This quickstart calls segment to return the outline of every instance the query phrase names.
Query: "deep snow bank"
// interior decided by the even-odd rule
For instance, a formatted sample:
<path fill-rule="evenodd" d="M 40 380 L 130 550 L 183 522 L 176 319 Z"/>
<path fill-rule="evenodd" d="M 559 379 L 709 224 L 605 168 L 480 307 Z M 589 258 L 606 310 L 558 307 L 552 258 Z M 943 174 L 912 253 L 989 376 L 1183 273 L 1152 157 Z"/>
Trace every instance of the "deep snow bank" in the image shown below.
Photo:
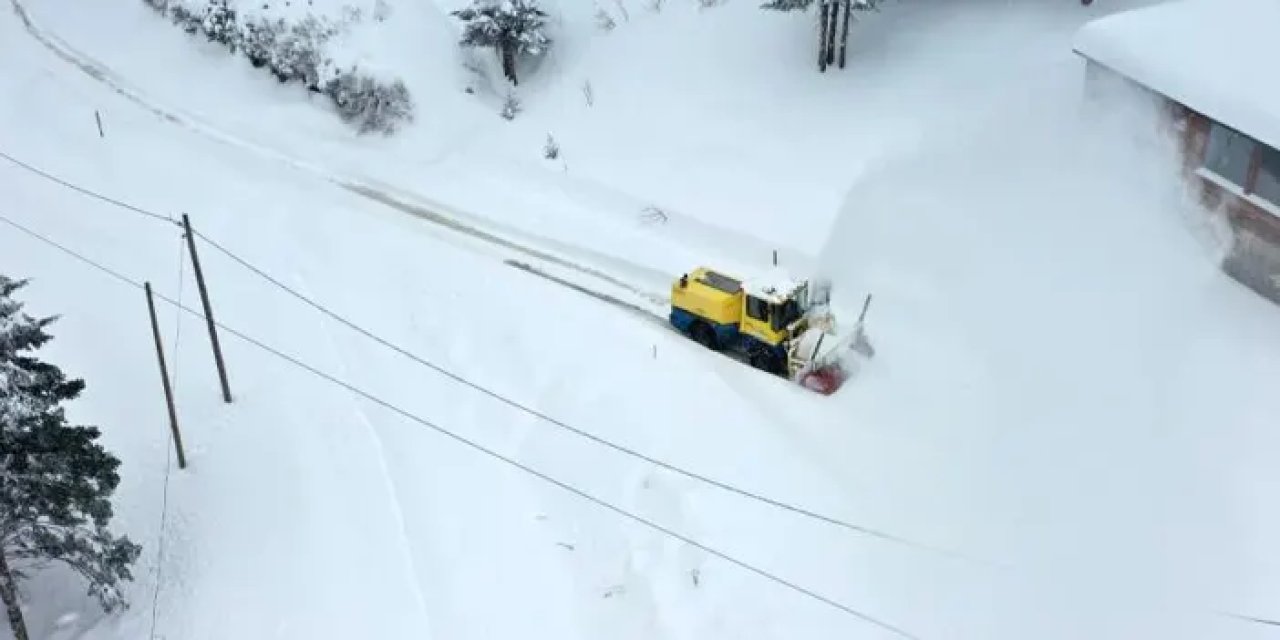
<path fill-rule="evenodd" d="M 1133 0 L 1089 8 L 1052 0 L 1023 2 L 903 0 L 862 18 L 851 36 L 850 67 L 819 75 L 812 65 L 813 16 L 762 11 L 755 2 L 730 2 L 704 8 L 699 0 L 667 0 L 656 13 L 649 2 L 547 2 L 555 45 L 517 91 L 525 109 L 512 123 L 497 117 L 502 99 L 466 69 L 456 45 L 457 26 L 447 14 L 464 0 L 413 3 L 388 0 L 392 14 L 352 47 L 368 65 L 387 66 L 406 81 L 418 105 L 417 122 L 392 140 L 352 144 L 348 133 L 318 108 L 298 108 L 305 96 L 275 87 L 269 76 L 246 80 L 248 64 L 192 43 L 136 2 L 116 6 L 82 0 L 24 0 L 37 20 L 75 47 L 104 63 L 165 104 L 194 113 L 230 131 L 344 171 L 361 173 L 478 211 L 487 216 L 580 244 L 605 243 L 620 253 L 643 243 L 649 256 L 670 252 L 672 243 L 761 265 L 774 247 L 800 262 L 818 251 L 847 191 L 863 171 L 981 109 L 988 91 L 1004 87 L 1008 72 L 1032 68 L 1047 55 L 1069 55 L 1071 34 L 1087 18 L 1147 1 Z M 671 223 L 641 227 L 646 207 L 659 207 Z M 548 134 L 560 142 L 561 157 L 550 163 L 542 154 Z M 616 26 L 607 32 L 596 26 L 599 9 L 611 14 Z M 316 0 L 317 7 L 341 7 L 339 1 Z M 673 273 L 691 267 L 681 258 Z M 134 34 L 126 43 L 110 34 Z"/>
<path fill-rule="evenodd" d="M 846 400 L 847 420 L 866 420 L 931 442 L 940 456 L 918 472 L 949 488 L 921 499 L 953 513 L 948 525 L 967 547 L 1049 575 L 1079 604 L 1084 593 L 1110 603 L 1181 602 L 1188 609 L 1267 612 L 1269 595 L 1280 589 L 1279 555 L 1267 541 L 1280 535 L 1280 520 L 1264 507 L 1268 490 L 1280 485 L 1280 477 L 1261 451 L 1274 450 L 1280 440 L 1268 420 L 1280 358 L 1277 309 L 1229 279 L 1215 265 L 1221 250 L 1212 220 L 1191 201 L 1179 180 L 1171 142 L 1156 135 L 1148 105 L 1109 96 L 1104 104 L 1084 105 L 1075 61 L 1062 60 L 1053 73 L 1017 77 L 962 127 L 865 175 L 852 189 L 819 263 L 835 278 L 837 299 L 876 293 L 870 329 L 880 358 Z M 1184 627 L 1162 630 L 1163 638 L 1195 634 Z"/>

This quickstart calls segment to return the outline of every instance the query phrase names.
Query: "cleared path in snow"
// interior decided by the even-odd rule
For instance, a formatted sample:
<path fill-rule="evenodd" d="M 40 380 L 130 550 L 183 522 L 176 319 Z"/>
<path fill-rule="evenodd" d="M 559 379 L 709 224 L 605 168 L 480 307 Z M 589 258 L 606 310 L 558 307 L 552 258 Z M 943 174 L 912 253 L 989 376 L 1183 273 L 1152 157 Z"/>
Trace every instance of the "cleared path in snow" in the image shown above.
<path fill-rule="evenodd" d="M 984 209 L 985 200 L 971 199 L 962 216 L 947 217 L 954 207 L 944 196 L 959 185 L 944 184 L 945 188 L 932 184 L 923 191 L 922 203 L 898 199 L 910 189 L 888 188 L 902 185 L 891 177 L 884 178 L 886 187 L 859 202 L 877 221 L 871 234 L 859 227 L 837 237 L 855 243 L 844 249 L 858 262 L 839 266 L 848 269 L 848 281 L 866 278 L 889 306 L 877 306 L 877 325 L 880 329 L 882 352 L 895 355 L 872 372 L 849 399 L 825 408 L 789 397 L 772 386 L 755 389 L 758 381 L 736 375 L 736 370 L 724 369 L 734 388 L 756 390 L 754 409 L 771 409 L 780 419 L 767 419 L 763 428 L 776 430 L 776 440 L 760 436 L 760 416 L 744 416 L 732 426 L 742 431 L 741 437 L 755 439 L 758 444 L 788 442 L 809 436 L 809 455 L 832 461 L 833 476 L 846 479 L 839 484 L 839 501 L 852 511 L 871 513 L 877 521 L 895 522 L 907 530 L 935 533 L 961 541 L 967 547 L 1032 562 L 1054 552 L 1079 552 L 1082 540 L 1095 540 L 1071 527 L 1063 529 L 1072 533 L 1053 533 L 1052 523 L 1062 524 L 1083 514 L 1100 513 L 1090 496 L 1114 494 L 1132 497 L 1139 484 L 1111 487 L 1102 482 L 1075 486 L 1070 478 L 1051 476 L 1050 470 L 1063 459 L 1085 480 L 1092 479 L 1089 452 L 1100 449 L 1098 442 L 1110 443 L 1106 436 L 1124 437 L 1125 443 L 1116 450 L 1135 452 L 1135 461 L 1142 461 L 1140 440 L 1123 431 L 1073 438 L 1070 433 L 1051 431 L 1052 440 L 1038 441 L 1033 437 L 1046 431 L 1021 431 L 1017 428 L 1036 415 L 1036 401 L 1053 408 L 1055 396 L 1044 387 L 1032 387 L 1033 394 L 1008 406 L 1009 396 L 1029 387 L 1017 384 L 1015 379 L 1042 381 L 1036 350 L 1028 348 L 1026 358 L 1007 348 L 1007 340 L 1017 325 L 1000 317 L 1044 320 L 1067 308 L 1049 299 L 1043 313 L 1028 312 L 1020 297 L 1008 304 L 1009 290 L 984 287 L 983 282 L 1000 281 L 999 274 L 1038 253 L 1069 260 L 1073 254 L 1049 242 L 1028 245 L 1025 252 L 1011 250 L 1017 244 L 994 243 L 985 234 L 1001 228 L 998 216 L 1009 215 L 1008 222 L 1034 220 L 1035 203 L 1028 198 L 1018 210 L 1002 209 L 994 212 Z M 922 617 L 920 601 L 934 603 L 929 612 L 935 614 L 935 635 L 947 631 L 959 636 L 968 631 L 970 637 L 1025 636 L 1028 628 L 1040 629 L 1054 619 L 1039 608 L 1042 584 L 1029 585 L 1024 599 L 1010 597 L 1009 591 L 1000 592 L 1005 606 L 986 611 L 991 602 L 980 597 L 956 598 L 950 590 L 971 587 L 971 583 L 957 582 L 929 588 L 930 573 L 918 566 L 907 572 L 897 565 L 892 572 L 872 558 L 842 556 L 834 550 L 840 546 L 825 539 L 812 550 L 798 551 L 797 565 L 818 578 L 831 581 L 839 590 L 868 591 L 867 598 L 892 600 L 880 605 L 901 611 L 904 617 Z M 745 474 L 785 475 L 781 470 L 768 468 L 778 463 L 775 452 L 747 447 L 737 455 L 726 455 L 729 464 L 753 461 Z M 648 362 L 648 336 L 644 336 L 642 359 L 622 350 L 606 350 L 593 358 L 617 365 L 617 370 L 640 371 L 643 366 L 663 366 Z M 681 418 L 680 412 L 661 411 L 652 420 L 626 423 L 638 430 L 652 430 L 674 441 L 691 436 L 679 433 L 666 421 Z M 497 335 L 518 345 L 515 349 L 534 358 L 516 358 L 515 369 L 523 362 L 552 362 L 555 358 L 533 345 L 521 343 L 521 332 L 492 327 Z M 579 405 L 600 402 L 589 398 L 600 389 L 585 392 L 571 384 L 547 395 L 546 402 L 560 402 L 572 411 Z M 1259 344 L 1269 343 L 1260 337 L 1269 335 L 1249 319 L 1262 317 L 1250 307 L 1222 334 L 1254 336 Z M 1256 407 L 1247 389 L 1235 395 L 1213 387 L 1214 395 L 1246 401 L 1226 422 L 1246 430 L 1250 407 Z M 581 603 L 607 600 L 591 577 L 610 574 L 597 566 L 580 569 L 585 577 Z M 789 620 L 813 637 L 838 636 L 838 627 L 805 626 L 799 615 L 762 608 L 778 615 L 767 620 Z M 938 226 L 924 229 L 950 229 L 954 236 L 927 251 L 921 243 L 920 220 L 929 220 Z M 478 358 L 475 353 L 495 353 L 469 340 L 482 341 L 493 338 L 452 334 L 459 343 L 459 359 L 464 362 Z M 1249 366 L 1265 380 L 1271 362 L 1267 353 L 1260 351 L 1251 359 L 1229 355 L 1227 362 Z M 364 351 L 352 340 L 344 349 L 359 356 L 345 361 L 362 363 L 364 369 L 380 362 L 387 371 L 400 371 L 392 364 Z M 1153 625 L 1173 627 L 1167 637 L 1194 636 L 1195 626 L 1179 627 L 1176 617 L 1162 623 L 1138 619 L 1136 629 L 1149 631 Z M 418 518 L 417 531 L 424 532 L 443 526 L 408 506 L 425 501 L 401 500 L 409 519 Z M 366 285 L 353 277 L 344 287 L 328 279 L 334 276 L 312 264 L 307 267 L 333 289 L 353 289 Z M 724 390 L 692 378 L 688 381 L 707 395 L 691 394 L 696 403 L 707 397 L 725 399 Z M 531 438 L 520 442 L 521 450 L 531 456 L 549 455 L 553 447 Z M 261 234 L 279 239 L 294 236 L 289 224 L 269 221 Z M 435 332 L 447 330 L 427 308 L 415 308 L 416 319 Z M 475 583 L 459 587 L 458 602 L 477 607 L 469 597 L 483 594 L 483 585 Z M 972 248 L 988 244 L 1000 253 L 1002 260 L 982 261 L 972 259 Z M 421 462 L 412 458 L 419 448 L 394 446 L 391 452 L 404 456 L 396 466 L 402 469 Z M 1017 536 L 1027 517 L 1037 522 L 1048 537 Z M 443 269 L 443 264 L 403 262 L 407 269 L 415 266 L 424 271 L 415 277 L 426 280 L 432 269 Z M 514 392 L 529 392 L 529 380 L 513 373 L 507 380 Z M 732 538 L 772 557 L 778 546 Z M 1200 343 L 1194 351 L 1212 362 L 1218 353 L 1212 345 Z M 1069 621 L 1073 612 L 1072 594 L 1063 592 L 1061 605 Z M 425 556 L 439 572 L 455 570 L 429 552 Z M 358 227 L 331 225 L 332 236 L 347 237 Z M 497 357 L 480 357 L 475 366 L 488 368 L 502 366 Z M 1070 307 L 1084 328 L 1095 329 L 1099 326 L 1078 314 L 1087 307 Z M 1268 476 L 1252 463 L 1245 464 L 1246 473 L 1265 482 Z M 1203 406 L 1194 408 L 1192 413 L 1207 425 L 1213 414 Z M 707 366 L 705 359 L 681 359 L 681 364 L 693 368 Z M 530 303 L 565 299 L 548 293 L 528 299 Z M 1072 390 L 1073 378 L 1065 375 L 1054 388 Z M 1189 495 L 1205 486 L 1183 480 L 1173 486 L 1187 486 Z M 762 626 L 743 623 L 739 630 L 766 634 Z M 1185 443 L 1197 441 L 1190 431 L 1180 431 L 1178 441 Z M 693 594 L 674 590 L 655 580 L 668 596 L 674 593 L 693 598 Z M 324 234 L 318 231 L 307 235 L 311 244 L 318 247 Z M 462 629 L 475 622 L 458 615 L 452 622 Z M 1099 248 L 1084 235 L 1074 247 Z M 986 305 L 958 305 L 969 294 Z M 1050 503 L 1062 513 L 1049 515 L 1037 506 Z M 406 487 L 423 483 L 423 478 L 406 474 Z M 742 612 L 740 602 L 734 611 L 741 619 L 750 620 L 755 612 Z M 1068 290 L 1072 300 L 1090 299 L 1086 292 Z M 463 292 L 451 304 L 477 303 Z M 766 531 L 761 538 L 774 541 L 790 537 Z M 421 393 L 427 382 L 420 379 L 407 393 Z M 598 376 L 607 379 L 619 375 L 612 365 Z M 822 571 L 811 570 L 809 563 L 826 562 L 830 569 Z M 1068 625 L 1056 629 L 1057 633 L 1068 638 L 1075 629 Z M 1046 236 L 1029 227 L 1018 227 L 1038 240 Z M 1222 302 L 1217 294 L 1227 290 L 1211 288 L 1208 300 Z M 1066 270 L 1042 269 L 1030 273 L 1061 275 Z M 264 193 L 278 187 L 248 181 Z M 1200 535 L 1203 530 L 1180 531 L 1188 540 Z M 1109 281 L 1106 275 L 1085 280 L 1090 285 Z M 1193 322 L 1181 329 L 1189 336 L 1199 329 Z M 1051 562 L 1045 574 L 1051 576 L 1063 566 Z M 1188 264 L 1180 259 L 1175 260 L 1176 271 L 1183 273 Z M 627 406 L 640 413 L 654 410 L 639 404 Z M 1109 244 L 1103 246 L 1111 256 L 1124 255 Z M 260 256 L 276 248 L 255 244 Z M 255 211 L 250 198 L 241 203 L 244 211 Z M 504 419 L 476 408 L 477 412 L 501 423 Z M 628 542 L 621 557 L 632 558 L 632 544 Z M 1215 327 L 1211 314 L 1195 316 Z M 553 371 L 569 376 L 573 369 L 552 367 Z M 1122 383 L 1131 384 L 1142 376 L 1125 376 Z M 1122 508 L 1109 514 L 1125 522 Z M 1022 297 L 1034 291 L 1031 287 L 1016 289 Z M 1217 635 L 1234 637 L 1235 626 Z M 754 521 L 743 519 L 737 524 L 748 529 Z M 602 554 L 599 558 L 618 562 L 616 555 Z M 1112 498 L 1104 507 L 1117 507 L 1121 501 Z M 609 629 L 607 616 L 602 616 L 600 629 Z M 449 500 L 443 492 L 430 497 L 435 500 Z M 714 524 L 703 522 L 682 522 L 696 527 Z M 869 245 L 856 250 L 858 239 L 864 239 Z M 539 380 L 534 385 L 556 386 L 548 380 Z M 982 384 L 990 375 L 999 381 L 995 384 Z M 972 238 L 970 243 L 953 242 L 962 236 Z M 663 343 L 662 358 L 668 358 L 668 343 Z M 1178 448 L 1173 457 L 1186 457 L 1186 451 Z M 938 175 L 946 175 L 946 164 L 937 167 Z M 633 620 L 632 612 L 613 621 Z M 1107 342 L 1126 353 L 1123 343 Z M 995 410 L 978 410 L 985 401 Z M 856 576 L 832 577 L 837 573 L 860 574 Z M 495 597 L 499 601 L 513 603 L 513 598 Z M 1263 610 L 1265 606 L 1250 606 L 1247 611 Z M 1181 423 L 1184 428 L 1196 426 L 1194 421 Z M 672 626 L 671 635 L 678 635 L 680 626 Z M 1187 611 L 1199 608 L 1199 601 L 1187 607 Z M 362 273 L 386 276 L 373 269 Z M 1124 427 L 1100 421 L 1103 427 Z M 697 515 L 701 510 L 695 507 L 686 511 Z M 1064 237 L 1077 237 L 1064 228 Z M 813 486 L 821 496 L 822 483 Z M 513 524 L 518 518 L 496 522 Z M 731 521 L 738 516 L 720 514 Z M 619 396 L 603 395 L 617 402 Z M 675 609 L 668 603 L 667 616 Z M 282 266 L 288 258 L 276 258 Z M 941 327 L 939 319 L 952 323 Z M 1099 477 L 1115 479 L 1114 473 Z M 292 256 L 298 260 L 309 260 L 304 256 Z M 704 574 L 704 578 L 714 580 L 716 576 Z M 934 597 L 921 597 L 922 590 Z M 284 183 L 291 179 L 276 175 Z M 1226 448 L 1223 455 L 1235 455 Z M 1115 631 L 1103 625 L 1101 631 Z M 410 286 L 405 290 L 422 293 Z M 1118 467 L 1106 466 L 1111 473 Z M 1088 397 L 1079 393 L 1071 398 Z M 517 500 L 505 504 L 524 504 Z"/>

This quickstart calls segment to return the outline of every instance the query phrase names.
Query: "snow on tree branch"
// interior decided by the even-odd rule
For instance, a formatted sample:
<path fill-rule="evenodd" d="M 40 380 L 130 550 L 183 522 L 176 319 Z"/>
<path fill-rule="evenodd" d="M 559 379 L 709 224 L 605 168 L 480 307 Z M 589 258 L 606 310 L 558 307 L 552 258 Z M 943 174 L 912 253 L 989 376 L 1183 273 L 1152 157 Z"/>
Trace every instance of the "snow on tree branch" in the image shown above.
<path fill-rule="evenodd" d="M 326 47 L 360 16 L 351 12 L 342 20 L 336 22 L 311 16 L 289 23 L 282 19 L 248 18 L 240 15 L 224 0 L 208 0 L 202 11 L 194 11 L 181 4 L 143 0 L 190 34 L 198 34 L 245 56 L 254 67 L 267 69 L 281 83 L 299 83 L 309 91 L 328 96 L 342 119 L 355 125 L 361 133 L 394 133 L 402 124 L 413 120 L 413 99 L 401 80 L 381 81 L 353 66 L 339 66 L 326 53 Z"/>
<path fill-rule="evenodd" d="M 61 562 L 85 578 L 89 592 L 108 611 L 127 604 L 119 586 L 132 578 L 131 568 L 142 549 L 125 537 L 114 537 L 107 528 L 113 515 L 110 499 L 119 483 L 119 461 L 97 442 L 101 432 L 95 427 L 69 424 L 61 404 L 76 398 L 84 388 L 83 380 L 67 378 L 57 366 L 38 360 L 33 353 L 52 338 L 45 330 L 56 318 L 32 318 L 12 296 L 27 283 L 0 275 L 0 597 L 7 611 L 10 626 L 17 640 L 28 640 L 18 589 L 30 568 L 12 565 L 16 562 Z"/>
<path fill-rule="evenodd" d="M 544 54 L 552 42 L 545 32 L 547 14 L 539 8 L 534 0 L 473 0 L 473 6 L 452 13 L 465 24 L 460 43 L 463 47 L 493 48 L 501 58 L 504 76 L 518 86 L 516 63 L 520 56 L 536 57 Z"/>

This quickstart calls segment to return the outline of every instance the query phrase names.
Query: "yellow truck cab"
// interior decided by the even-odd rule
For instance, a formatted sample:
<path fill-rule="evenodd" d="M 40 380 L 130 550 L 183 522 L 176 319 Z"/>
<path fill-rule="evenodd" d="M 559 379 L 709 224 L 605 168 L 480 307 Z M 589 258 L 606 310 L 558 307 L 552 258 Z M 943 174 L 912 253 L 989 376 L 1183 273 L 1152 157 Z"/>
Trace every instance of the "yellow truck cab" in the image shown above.
<path fill-rule="evenodd" d="M 807 283 L 794 281 L 781 272 L 771 272 L 756 279 L 744 281 L 704 267 L 700 267 L 682 276 L 672 285 L 670 323 L 677 329 L 712 350 L 732 349 L 746 354 L 752 365 L 770 372 L 783 373 L 787 366 L 787 342 L 801 330 L 807 301 Z"/>

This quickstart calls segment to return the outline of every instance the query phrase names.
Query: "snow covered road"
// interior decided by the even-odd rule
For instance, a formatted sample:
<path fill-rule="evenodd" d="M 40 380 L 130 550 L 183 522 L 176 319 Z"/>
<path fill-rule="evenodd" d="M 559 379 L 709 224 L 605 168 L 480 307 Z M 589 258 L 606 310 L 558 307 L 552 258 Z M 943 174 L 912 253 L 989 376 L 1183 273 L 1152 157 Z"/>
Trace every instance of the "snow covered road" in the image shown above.
<path fill-rule="evenodd" d="M 1253 638 L 1270 631 L 1218 612 L 1272 618 L 1280 564 L 1268 541 L 1280 534 L 1263 506 L 1278 489 L 1267 385 L 1280 373 L 1273 311 L 1221 278 L 1155 183 L 1116 184 L 1132 156 L 1089 136 L 1045 126 L 1069 111 L 1069 55 L 1018 67 L 1046 78 L 1018 100 L 997 75 L 981 93 L 993 115 L 866 170 L 820 257 L 848 298 L 876 291 L 871 331 L 881 356 L 844 393 L 826 400 L 706 353 L 653 324 L 503 263 L 529 254 L 377 205 L 332 180 L 387 150 L 377 140 L 345 157 L 325 154 L 351 142 L 325 134 L 310 148 L 252 127 L 199 130 L 112 91 L 28 38 L 16 15 L 0 17 L 0 89 L 17 99 L 0 104 L 0 149 L 88 188 L 161 212 L 189 211 L 201 232 L 369 331 L 552 417 L 680 466 L 978 560 L 969 561 L 837 530 L 695 484 L 565 433 L 431 371 L 323 316 L 214 252 L 205 257 L 220 320 L 317 368 L 514 459 L 924 638 Z M 453 444 L 375 402 L 349 394 L 236 340 L 227 340 L 236 405 L 221 406 L 200 324 L 167 316 L 182 332 L 173 360 L 192 468 L 172 476 L 156 635 L 171 638 L 280 637 L 817 638 L 893 636 Z M 154 564 L 166 451 L 163 411 L 139 295 L 17 233 L 0 228 L 0 252 L 7 275 L 34 277 L 30 307 L 63 315 L 50 354 L 90 383 L 79 413 L 103 428 L 125 463 L 118 518 Z M 483 232 L 568 263 L 549 266 L 636 304 L 655 304 L 662 276 L 705 260 L 738 265 L 768 246 L 730 233 L 716 246 L 714 218 L 682 246 L 676 225 L 659 233 L 614 214 L 591 220 L 583 203 L 610 199 L 530 174 L 511 183 L 467 177 L 490 188 L 461 209 L 484 212 Z M 177 284 L 178 239 L 173 227 L 95 201 L 0 163 L 1 214 L 190 303 L 194 286 Z M 31 591 L 38 638 L 146 638 L 157 567 L 140 567 L 133 611 L 101 622 L 64 574 L 43 575 Z M 31 2 L 35 19 L 81 50 L 125 64 L 111 82 L 143 82 L 203 121 L 236 123 L 234 103 L 180 102 L 185 86 L 92 34 L 65 4 Z M 124 9 L 101 12 L 103 26 L 124 20 L 169 57 L 211 72 L 193 95 L 225 92 L 323 131 L 299 106 L 186 49 L 185 39 Z M 402 179 L 418 167 L 400 157 L 365 170 L 399 180 L 365 181 L 409 208 L 433 201 L 411 193 L 486 168 L 480 148 L 457 156 L 424 186 Z M 1069 31 L 1057 12 L 1030 11 L 1037 38 Z M 908 40 L 981 29 L 975 21 L 921 26 Z M 1013 23 L 998 30 L 1009 47 L 1032 39 Z M 106 138 L 95 137 L 93 111 L 105 113 Z M 1061 149 L 1063 158 L 1041 161 L 1043 148 Z"/>
<path fill-rule="evenodd" d="M 222 410 L 208 390 L 207 352 L 189 326 L 174 358 L 192 462 L 190 489 L 180 475 L 170 497 L 175 509 L 159 609 L 159 633 L 179 637 L 250 636 L 265 629 L 287 637 L 375 634 L 379 637 L 420 637 L 425 630 L 445 629 L 448 637 L 491 637 L 529 628 L 534 618 L 547 635 L 569 637 L 619 625 L 619 617 L 635 621 L 637 634 L 669 615 L 626 604 L 569 618 L 577 602 L 675 597 L 672 590 L 707 589 L 726 595 L 761 583 L 714 566 L 700 569 L 700 588 L 678 566 L 698 560 L 685 550 L 661 543 L 639 569 L 627 561 L 635 544 L 650 546 L 658 539 L 624 530 L 607 514 L 583 516 L 581 504 L 545 497 L 525 479 L 463 457 L 389 416 L 306 384 L 279 384 L 294 377 L 238 344 L 227 348 L 238 403 Z M 127 195 L 159 210 L 187 209 L 210 237 L 235 238 L 233 248 L 288 283 L 320 291 L 328 303 L 379 333 L 552 412 L 603 429 L 677 460 L 705 447 L 684 441 L 718 436 L 680 428 L 694 406 L 703 353 L 663 331 L 633 322 L 555 285 L 539 285 L 497 261 L 430 240 L 415 220 L 390 214 L 372 228 L 363 200 L 225 146 L 213 144 L 106 100 L 113 125 L 106 143 L 79 137 L 76 92 L 104 97 L 73 77 L 53 83 L 38 80 L 51 61 L 27 47 L 17 49 L 30 63 L 16 81 L 34 80 L 11 122 L 49 119 L 37 137 L 11 140 L 5 148 L 102 191 Z M 448 384 L 357 336 L 333 334 L 313 315 L 215 255 L 206 257 L 221 319 L 323 369 L 341 372 L 412 408 L 463 428 L 498 450 L 509 449 L 622 500 L 652 500 L 641 469 L 623 463 L 582 464 L 601 455 L 580 442 L 546 434 L 511 437 L 532 427 L 480 398 L 446 392 Z M 137 278 L 174 272 L 177 240 L 170 226 L 92 201 L 8 166 L 6 215 Z M 39 280 L 94 292 L 57 305 L 71 317 L 62 330 L 127 336 L 133 294 L 100 281 L 18 234 L 6 233 L 4 250 Z M 103 349 L 113 359 L 79 363 L 88 379 L 113 379 L 91 391 L 85 410 L 116 424 L 162 425 L 139 392 L 153 389 L 150 357 L 125 358 Z M 120 522 L 141 539 L 155 539 L 156 476 L 133 474 Z M 130 465 L 163 463 L 163 429 L 112 429 L 108 436 Z M 643 377 L 554 383 L 599 361 L 640 363 Z M 534 337 L 581 326 L 597 344 L 590 357 Z M 145 606 L 92 633 L 142 635 Z M 715 471 L 745 479 L 729 448 Z M 95 369 L 129 361 L 136 375 L 111 377 Z M 121 170 L 110 184 L 94 181 L 109 159 Z M 550 304 L 559 311 L 542 319 L 521 310 Z M 579 527 L 590 531 L 589 540 L 557 545 Z M 155 577 L 143 574 L 135 600 L 144 601 Z M 557 575 L 579 576 L 558 591 L 545 582 Z M 382 290 L 396 296 L 370 306 L 359 300 Z M 653 391 L 673 401 L 658 409 L 643 400 Z M 745 414 L 725 425 L 740 443 Z M 658 434 L 639 427 L 656 421 L 676 427 Z M 652 572 L 675 574 L 660 586 L 649 586 Z M 177 283 L 156 281 L 161 290 L 176 297 Z M 565 553 L 572 554 L 579 569 L 564 573 Z M 352 515 L 347 527 L 331 519 L 342 512 Z M 534 378 L 518 363 L 539 363 Z M 50 105 L 70 107 L 50 119 Z M 308 602 L 331 613 L 313 615 Z M 211 191 L 204 184 L 238 185 Z"/>

